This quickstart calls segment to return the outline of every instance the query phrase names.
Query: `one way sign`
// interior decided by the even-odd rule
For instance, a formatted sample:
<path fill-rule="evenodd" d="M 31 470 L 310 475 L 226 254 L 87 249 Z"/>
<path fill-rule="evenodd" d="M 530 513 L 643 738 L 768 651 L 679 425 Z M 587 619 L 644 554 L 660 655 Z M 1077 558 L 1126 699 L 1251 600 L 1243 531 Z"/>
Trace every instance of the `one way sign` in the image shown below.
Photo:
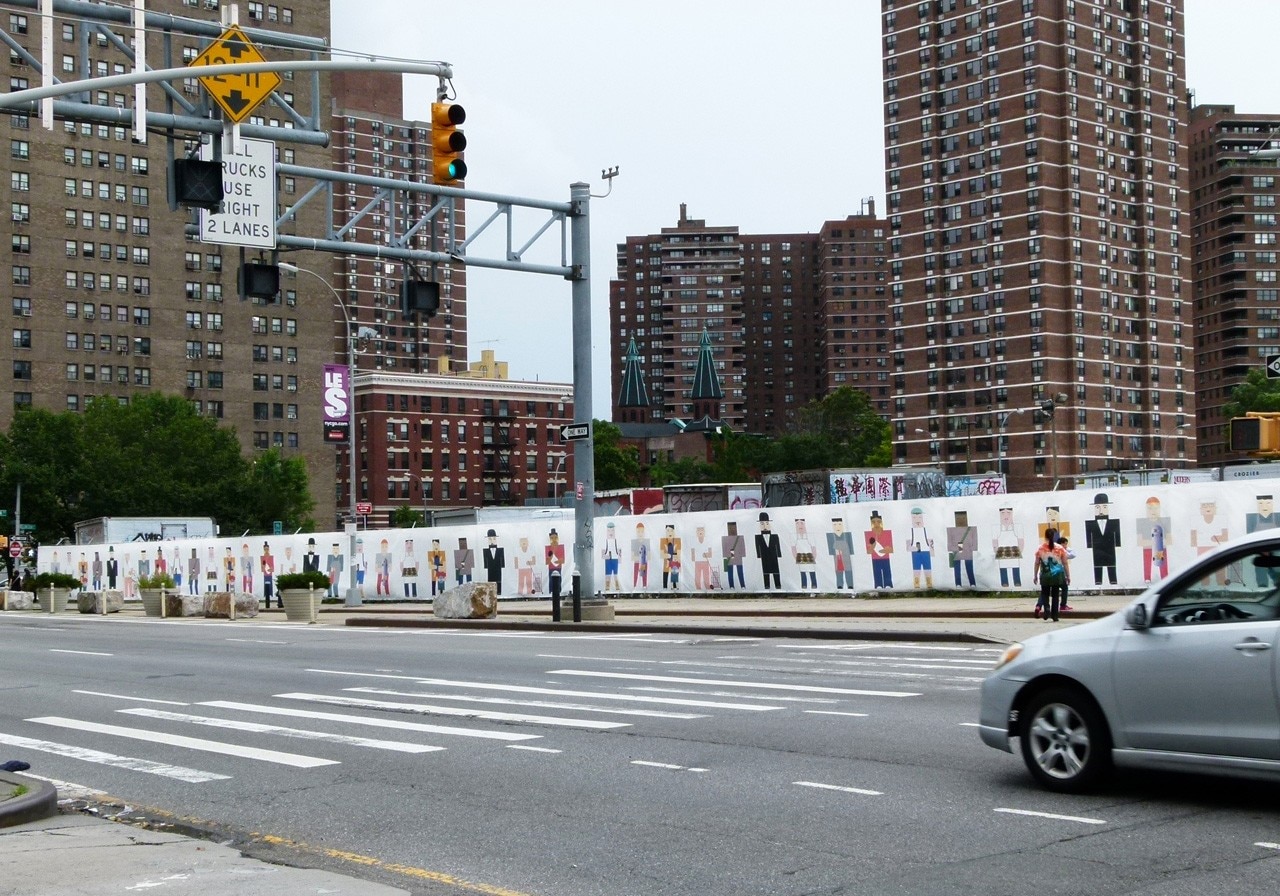
<path fill-rule="evenodd" d="M 1280 355 L 1268 355 L 1266 358 L 1266 370 L 1268 378 L 1280 378 Z"/>
<path fill-rule="evenodd" d="M 589 423 L 575 423 L 561 425 L 561 432 L 562 440 L 569 441 L 585 439 L 589 438 L 591 434 Z"/>

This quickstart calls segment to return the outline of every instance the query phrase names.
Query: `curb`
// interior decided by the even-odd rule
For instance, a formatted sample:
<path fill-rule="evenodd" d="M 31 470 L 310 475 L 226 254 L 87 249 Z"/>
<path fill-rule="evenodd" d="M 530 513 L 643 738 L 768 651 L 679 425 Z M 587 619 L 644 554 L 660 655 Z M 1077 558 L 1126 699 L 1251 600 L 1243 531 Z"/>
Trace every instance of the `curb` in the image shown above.
<path fill-rule="evenodd" d="M 15 826 L 49 817 L 58 814 L 56 787 L 48 782 L 11 773 L 0 772 L 0 793 L 6 793 L 19 786 L 28 787 L 28 792 L 19 796 L 0 800 L 0 828 Z"/>

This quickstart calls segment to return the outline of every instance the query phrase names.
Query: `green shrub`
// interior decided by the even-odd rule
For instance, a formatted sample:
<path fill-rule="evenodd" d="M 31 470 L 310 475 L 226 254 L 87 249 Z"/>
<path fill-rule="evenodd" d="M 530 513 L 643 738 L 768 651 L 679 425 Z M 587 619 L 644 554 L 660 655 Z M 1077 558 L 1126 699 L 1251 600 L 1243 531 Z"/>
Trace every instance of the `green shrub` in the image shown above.
<path fill-rule="evenodd" d="M 149 576 L 140 576 L 137 583 L 137 587 L 141 590 L 157 590 L 164 589 L 173 590 L 176 586 L 173 577 L 166 572 L 158 572 Z"/>
<path fill-rule="evenodd" d="M 306 590 L 312 587 L 319 590 L 328 590 L 330 583 L 327 573 L 316 571 L 305 571 L 297 573 L 286 573 L 275 576 L 274 586 L 278 591 L 289 590 Z"/>
<path fill-rule="evenodd" d="M 64 573 L 43 572 L 36 575 L 32 581 L 33 586 L 37 592 L 44 591 L 51 587 L 57 589 L 78 589 L 82 587 L 81 582 L 74 576 Z"/>

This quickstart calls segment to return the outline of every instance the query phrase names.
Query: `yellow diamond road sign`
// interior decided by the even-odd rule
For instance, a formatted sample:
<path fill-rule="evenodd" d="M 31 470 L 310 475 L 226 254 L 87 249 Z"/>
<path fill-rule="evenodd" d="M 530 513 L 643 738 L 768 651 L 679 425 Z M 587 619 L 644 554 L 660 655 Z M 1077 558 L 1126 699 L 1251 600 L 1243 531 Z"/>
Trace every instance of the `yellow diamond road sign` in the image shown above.
<path fill-rule="evenodd" d="M 222 109 L 231 122 L 240 123 L 283 82 L 276 72 L 256 72 L 252 73 L 198 76 L 199 80 Z M 243 63 L 260 63 L 266 61 L 260 51 L 239 28 L 232 26 L 190 63 L 190 67 Z"/>

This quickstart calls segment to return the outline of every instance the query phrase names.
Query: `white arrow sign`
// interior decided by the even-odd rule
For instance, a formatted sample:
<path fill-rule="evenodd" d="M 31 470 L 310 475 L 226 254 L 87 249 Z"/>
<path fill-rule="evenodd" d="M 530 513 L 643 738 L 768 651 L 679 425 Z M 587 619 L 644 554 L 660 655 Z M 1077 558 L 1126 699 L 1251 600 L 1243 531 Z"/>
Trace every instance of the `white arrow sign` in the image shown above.
<path fill-rule="evenodd" d="M 591 433 L 589 423 L 576 423 L 572 424 L 566 424 L 561 426 L 561 435 L 563 440 L 568 441 L 586 439 L 590 437 Z"/>

